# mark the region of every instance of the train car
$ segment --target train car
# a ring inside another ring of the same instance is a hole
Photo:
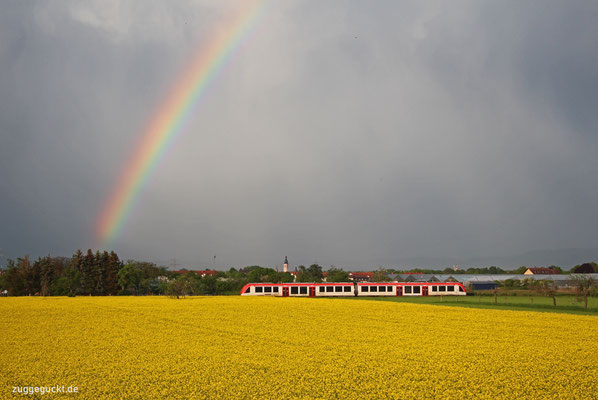
[[[462,283],[456,282],[444,282],[440,283],[427,283],[426,285],[428,286],[427,293],[428,296],[436,296],[455,295],[459,295],[464,296],[467,294],[465,288]]]
[[[384,282],[361,282],[356,284],[349,282],[345,283],[248,283],[241,290],[241,296],[265,296],[288,297],[319,297],[376,296],[433,296],[466,295],[465,287],[460,283],[456,282],[422,283]]]
[[[396,283],[384,282],[361,282],[356,284],[356,288],[357,296],[374,296],[378,297],[383,296],[397,296],[397,289],[398,287]]]
[[[432,296],[455,295],[466,295],[465,287],[460,283],[456,282],[428,283],[417,283],[387,282],[383,283],[369,282],[361,282],[357,284],[357,296],[364,296]]]
[[[241,290],[241,296],[265,296],[288,297],[339,297],[354,296],[354,283],[347,283],[258,283],[250,283],[245,285]]]

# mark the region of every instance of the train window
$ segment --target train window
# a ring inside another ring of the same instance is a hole
[[[440,292],[445,292],[446,290],[446,286],[440,286],[438,287]]]
[[[279,287],[275,286],[277,287],[273,287],[273,291],[274,293],[278,293],[279,291]]]
[[[244,293],[250,293],[250,291],[251,287],[248,287],[245,291]]]
[[[379,292],[386,292],[386,287],[384,286],[379,286]]]
[[[431,289],[431,291],[435,291],[433,292],[437,291],[437,286],[432,286]]]
[[[453,292],[454,290],[454,285],[450,285],[452,286],[447,286],[447,291],[449,291]]]
[[[263,287],[259,286],[256,286],[255,288],[255,292],[258,293],[262,293],[263,291]]]
[[[377,286],[370,286],[370,292],[377,292]]]
[[[342,287],[340,286],[335,286],[335,292],[342,292]]]
[[[351,286],[344,286],[344,292],[351,292]]]
[[[411,294],[412,292],[412,287],[410,286],[404,286],[403,288],[403,292],[406,294]]]
[[[463,288],[460,286],[459,287],[459,292],[464,292]]]
[[[369,292],[369,287],[367,286],[361,286],[361,291],[364,292]]]
[[[291,294],[298,294],[298,289],[300,289],[296,286],[293,286],[289,289],[291,289]]]
[[[320,286],[319,288],[319,292],[321,293],[325,292],[325,288],[324,286]]]
[[[326,288],[326,292],[332,292],[334,291],[334,287],[332,286],[327,286]]]
[[[301,286],[300,289],[300,294],[307,294],[307,287],[305,286]]]
[[[269,293],[273,292],[272,291],[272,287],[268,286],[266,287],[264,287],[264,292]]]
[[[419,294],[421,291],[421,290],[420,286],[414,286],[413,289],[413,293]]]

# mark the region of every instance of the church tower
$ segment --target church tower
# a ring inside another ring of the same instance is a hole
[[[288,272],[288,260],[286,255],[285,258],[283,268],[283,272],[286,273]]]

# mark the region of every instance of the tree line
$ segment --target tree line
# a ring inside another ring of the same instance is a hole
[[[66,295],[70,296],[79,295],[116,295],[119,289],[118,276],[119,271],[122,267],[122,263],[115,253],[106,251],[93,253],[90,248],[85,255],[79,249],[71,258],[46,256],[33,261],[26,255],[16,260],[8,259],[7,268],[0,277],[0,288],[8,294],[13,296],[32,295]]]
[[[145,295],[168,295],[172,296],[238,294],[244,285],[251,282],[269,282],[282,283],[295,281],[293,274],[255,265],[239,269],[231,268],[227,271],[210,271],[202,276],[190,270],[171,271],[164,267],[148,262],[130,260],[123,262],[114,251],[93,251],[89,248],[85,254],[79,249],[70,258],[45,256],[33,261],[26,255],[15,260],[9,259],[6,268],[0,273],[0,292],[10,296],[68,296]],[[297,282],[322,282],[324,277],[323,268],[317,264],[313,264],[308,267],[298,266],[295,274]],[[327,282],[346,282],[350,281],[348,272],[332,266],[327,272]]]
[[[8,261],[6,269],[0,271],[0,292],[12,296],[43,295],[71,296],[84,295],[102,296],[109,295],[172,295],[170,296],[237,294],[245,284],[253,282],[271,282],[275,283],[298,282],[323,282],[325,277],[327,282],[351,282],[349,272],[332,265],[325,273],[323,267],[315,263],[307,267],[302,265],[296,268],[293,274],[255,265],[239,269],[231,268],[227,271],[211,271],[203,276],[189,270],[171,271],[164,267],[148,262],[130,260],[123,262],[114,251],[93,251],[89,248],[85,254],[78,249],[71,258],[46,256],[33,261],[27,256]],[[486,268],[471,268],[455,271],[449,268],[443,270],[415,269],[408,272],[438,274],[443,273],[494,274],[515,273],[522,274],[527,267],[521,267],[513,271],[506,271],[494,266]],[[390,280],[388,273],[409,273],[401,270],[378,268],[372,275],[371,280],[379,282]],[[598,271],[598,266],[594,263],[584,263],[573,268],[572,272]],[[550,267],[562,272],[557,266]]]
[[[317,264],[313,264],[308,267],[302,265],[298,266],[295,272],[295,276],[289,272],[280,272],[274,269],[255,265],[239,269],[231,268],[227,272],[217,271],[210,271],[213,273],[202,277],[192,271],[182,271],[170,283],[165,293],[173,297],[196,294],[201,295],[238,294],[242,287],[248,283],[264,282],[277,283],[306,282],[322,282],[324,278],[323,267]],[[349,273],[333,266],[326,273],[326,282],[350,282]]]
[[[507,270],[494,266],[488,267],[472,267],[465,269],[459,269],[455,271],[453,268],[437,269],[425,269],[419,268],[411,269],[408,271],[391,269],[387,269],[388,272],[405,274],[411,272],[429,274],[480,274],[489,275],[512,274],[522,274],[529,268],[526,266],[521,266],[511,270]],[[561,267],[554,265],[549,266],[547,268],[555,271],[560,274],[573,273],[598,273],[598,264],[594,262],[588,262],[573,266],[569,271],[564,271]]]
[[[488,267],[472,267],[465,269],[457,269],[456,272],[453,268],[437,269],[424,269],[420,268],[410,269],[409,271],[390,269],[388,269],[389,272],[396,273],[405,274],[410,272],[414,273],[433,274],[476,274],[489,275],[512,274],[522,274],[526,271],[528,267],[522,266],[512,270],[507,270],[494,266]],[[560,267],[552,265],[548,269],[553,269],[559,273],[563,273],[563,271]]]

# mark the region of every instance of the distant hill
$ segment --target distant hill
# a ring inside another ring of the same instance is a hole
[[[392,263],[397,267],[404,267],[413,268],[417,267],[435,269],[450,267],[455,264],[461,267],[484,267],[495,266],[510,269],[514,269],[521,266],[546,266],[555,265],[565,269],[569,269],[574,266],[585,262],[598,261],[598,248],[586,249],[588,248],[574,248],[570,249],[553,249],[535,250],[516,255],[492,257],[477,257],[460,259],[448,257],[418,257],[402,258]],[[388,267],[393,267],[389,263]]]

